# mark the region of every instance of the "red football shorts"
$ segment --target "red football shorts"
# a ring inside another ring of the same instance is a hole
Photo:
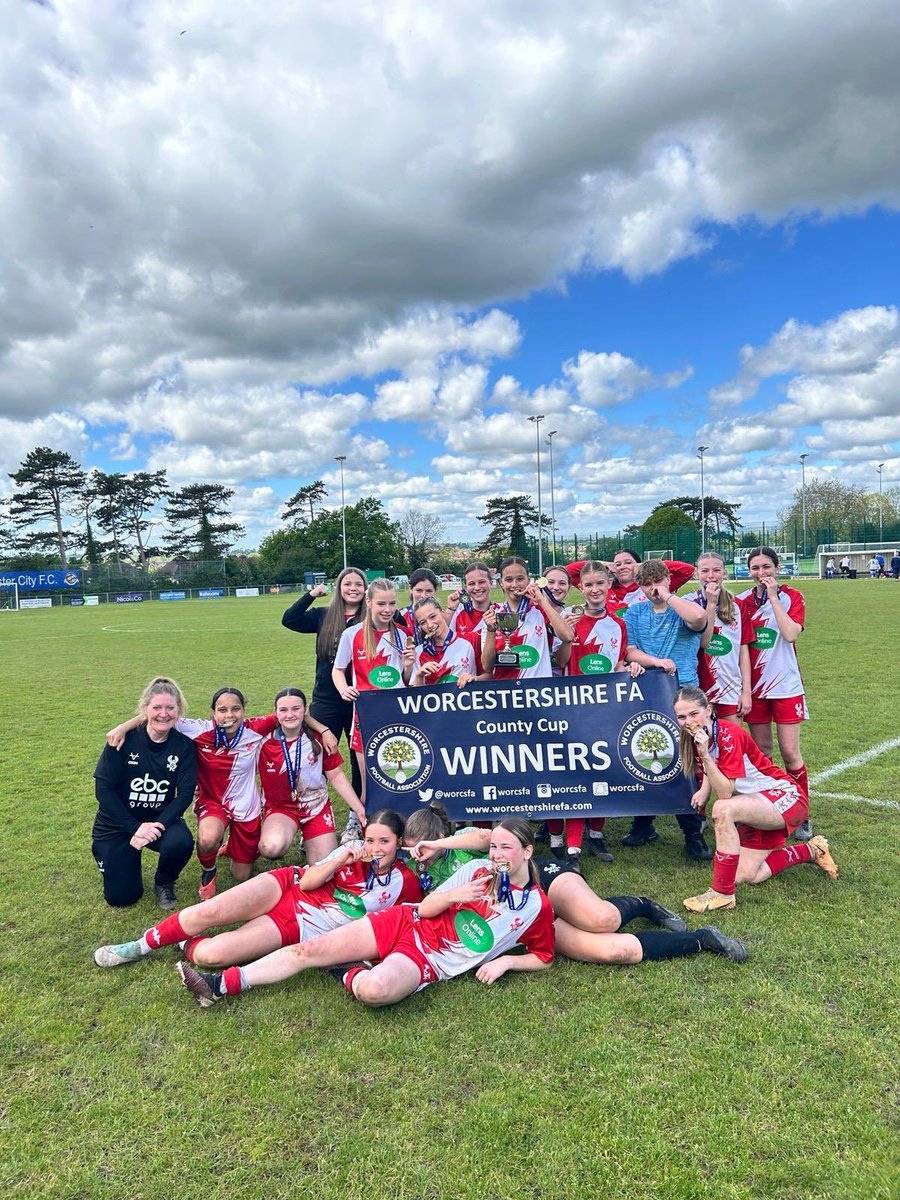
[[[225,807],[215,800],[202,800],[195,804],[194,811],[199,821],[208,818],[213,818],[221,822],[228,831],[228,835],[225,852],[232,861],[247,864],[253,864],[258,857],[258,849],[261,825],[259,815],[249,821],[236,821]]]
[[[415,940],[413,931],[415,923],[414,910],[412,906],[398,905],[378,912],[369,914],[368,918],[374,932],[379,960],[383,960],[392,954],[401,954],[412,962],[418,968],[422,985],[437,981],[437,975]]]
[[[313,816],[304,818],[300,814],[297,805],[287,804],[272,804],[266,803],[263,814],[263,823],[269,816],[277,814],[289,818],[300,831],[304,840],[335,832],[335,819],[333,810],[329,802],[320,812]]]
[[[751,710],[744,719],[749,724],[767,724],[772,723],[788,725],[801,723],[810,717],[804,694],[788,698],[767,699],[753,698]]]
[[[794,785],[786,783],[781,787],[759,793],[766,799],[775,805],[785,822],[785,828],[778,830],[761,830],[742,823],[737,823],[740,845],[747,848],[772,850],[782,847],[786,841],[809,815],[809,806]]]

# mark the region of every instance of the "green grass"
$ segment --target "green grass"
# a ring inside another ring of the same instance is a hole
[[[411,1198],[570,1197],[885,1200],[898,1194],[896,809],[814,797],[814,824],[829,837],[842,874],[836,885],[812,868],[797,869],[758,889],[743,889],[738,909],[719,922],[747,942],[753,958],[742,968],[710,956],[630,968],[601,968],[565,962],[538,976],[514,975],[489,990],[470,977],[428,989],[395,1008],[370,1012],[349,999],[328,976],[312,974],[201,1013],[177,984],[172,950],[116,971],[99,972],[89,958],[95,945],[134,936],[159,917],[151,896],[125,912],[106,909],[88,847],[94,810],[91,775],[107,727],[128,714],[150,674],[173,673],[199,716],[216,686],[232,682],[246,690],[250,712],[266,712],[276,689],[292,682],[311,689],[313,642],[279,627],[284,598],[21,612],[0,618],[5,679],[0,744],[4,810],[0,898],[3,1099],[0,1103],[0,1186],[12,1197],[372,1197]],[[900,587],[889,584],[803,582],[810,611],[800,653],[813,713],[802,743],[812,773],[897,735],[896,663],[900,654]],[[663,820],[661,843],[586,869],[600,894],[648,893],[673,906],[708,884],[709,870],[684,860],[674,822]],[[827,780],[823,789],[896,803],[897,753]],[[183,876],[182,899],[194,894],[199,872],[194,861]],[[627,824],[609,823],[614,845]]]

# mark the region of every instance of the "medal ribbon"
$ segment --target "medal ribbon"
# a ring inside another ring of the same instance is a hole
[[[439,662],[443,660],[444,654],[450,643],[454,640],[455,634],[453,630],[448,630],[448,633],[444,640],[442,646],[438,648],[433,638],[425,638],[422,644],[424,652],[431,656],[436,657]]]
[[[232,750],[236,747],[240,740],[244,731],[246,722],[242,721],[237,731],[232,738],[229,739],[224,729],[216,724],[214,736],[214,745],[216,749],[224,748],[228,750]]]
[[[497,896],[498,903],[506,903],[511,911],[519,911],[524,907],[528,900],[533,885],[529,882],[523,890],[522,898],[518,904],[514,903],[514,894],[508,870],[504,869],[500,873],[500,879]]]
[[[393,862],[387,867],[387,873],[383,878],[378,875],[378,859],[373,859],[371,863],[368,877],[365,886],[366,891],[373,891],[376,884],[380,887],[387,887],[390,881],[393,867]]]
[[[300,772],[302,741],[302,734],[295,739],[295,756],[292,760],[290,747],[281,728],[279,726],[278,737],[282,751],[289,783],[291,794],[295,793]]]

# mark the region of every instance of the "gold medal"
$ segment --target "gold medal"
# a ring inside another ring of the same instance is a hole
[[[571,608],[571,613],[574,617],[579,618],[584,615],[585,611],[584,606],[580,605],[576,605]]]
[[[407,650],[415,648],[415,639],[411,636],[407,636],[405,645]]]
[[[548,585],[548,579],[544,576],[540,576],[535,582],[536,587],[540,589],[545,589]]]

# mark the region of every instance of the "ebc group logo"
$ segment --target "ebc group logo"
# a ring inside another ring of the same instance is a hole
[[[406,724],[392,724],[379,730],[369,739],[365,752],[366,769],[382,788],[398,793],[412,792],[425,782],[431,773],[434,762],[434,752],[428,739],[418,730]]]
[[[682,767],[678,753],[678,728],[674,720],[665,714],[653,710],[640,713],[628,720],[622,728],[617,739],[618,752],[621,763],[630,774],[642,782],[655,784],[668,782],[676,776]]]

